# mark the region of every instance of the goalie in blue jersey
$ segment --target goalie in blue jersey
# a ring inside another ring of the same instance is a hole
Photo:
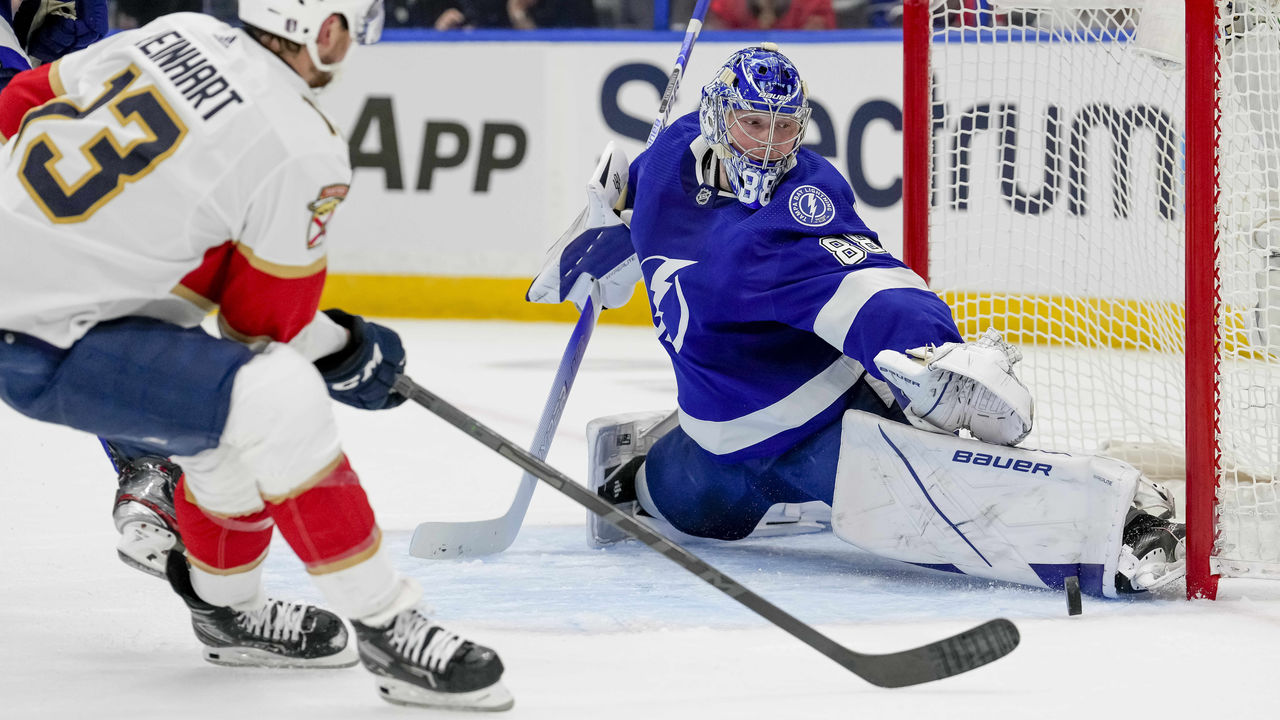
[[[877,235],[858,216],[851,187],[827,160],[801,146],[809,118],[808,92],[795,66],[770,43],[735,52],[704,88],[699,111],[677,119],[631,164],[611,144],[588,186],[588,207],[552,251],[529,291],[530,301],[583,303],[592,292],[606,309],[626,303],[637,281],[643,279],[658,336],[674,367],[678,393],[676,413],[640,413],[597,419],[588,427],[590,486],[600,495],[675,536],[735,540],[785,527],[815,527],[805,511],[814,510],[844,540],[869,552],[927,567],[1037,586],[1060,587],[1073,575],[1086,592],[1102,595],[1149,590],[1184,576],[1184,528],[1172,519],[1172,498],[1130,466],[1111,459],[1016,448],[1032,427],[1033,399],[1012,370],[1021,354],[992,330],[974,342],[963,342],[947,305],[916,274],[882,248]],[[591,515],[588,529],[596,545],[623,539],[622,532]]]

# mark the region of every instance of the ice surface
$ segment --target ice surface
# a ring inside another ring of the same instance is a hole
[[[1010,617],[1024,634],[1022,648],[989,667],[932,685],[896,690],[875,689],[642,545],[587,550],[581,509],[545,485],[536,490],[523,533],[507,553],[483,559],[431,562],[407,556],[408,537],[418,521],[492,518],[507,510],[521,471],[417,406],[370,414],[338,407],[346,450],[365,484],[399,567],[420,580],[443,622],[499,650],[517,706],[506,717],[566,720],[865,718],[1076,718],[1082,716],[1275,717],[1274,659],[1280,646],[1280,583],[1225,580],[1221,601],[1188,603],[1175,596],[1106,602],[1085,597],[1083,616],[1068,619],[1064,595],[920,570],[858,553],[828,534],[724,544],[700,542],[689,549],[779,606],[859,652],[887,652],[930,642],[995,616]],[[387,705],[376,697],[370,677],[360,669],[302,671],[229,669],[203,663],[183,606],[164,584],[117,561],[110,512],[114,486],[109,466],[92,436],[28,421],[0,405],[0,719],[52,718],[225,720],[240,717],[306,720],[454,715]],[[387,321],[404,334],[413,378],[520,444],[529,441],[569,330],[569,325]],[[576,479],[585,476],[584,425],[599,414],[672,407],[675,385],[650,330],[607,326],[597,329],[548,460]],[[267,566],[268,589],[281,596],[320,600],[300,564],[277,539]]]

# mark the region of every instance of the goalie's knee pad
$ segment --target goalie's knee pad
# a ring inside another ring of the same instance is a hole
[[[262,496],[287,496],[332,465],[341,454],[338,432],[327,390],[314,366],[290,347],[274,343],[239,369],[234,382],[228,415],[219,446],[190,457],[173,459],[185,469],[189,488],[201,507],[216,513],[233,516],[254,513],[263,509]]]
[[[920,565],[950,569],[977,576],[1037,586],[1060,587],[1067,576],[1077,576],[1084,591],[1113,597],[1122,535],[1140,474],[1132,466],[1107,458],[1011,448],[932,433],[853,410],[845,414],[833,509],[833,529],[842,539],[875,554]]]
[[[679,425],[676,412],[651,411],[630,413],[599,418],[590,422],[587,428],[588,458],[588,488],[633,514],[637,503],[635,478],[647,454],[657,440]],[[627,538],[626,533],[610,524],[594,513],[587,512],[588,543],[594,547],[610,544]]]

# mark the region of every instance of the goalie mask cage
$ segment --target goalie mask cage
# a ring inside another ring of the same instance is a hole
[[[1280,130],[1280,0],[912,0],[905,0],[904,197],[906,260],[948,301],[967,340],[994,326],[1028,355],[1017,369],[1036,399],[1036,426],[1024,445],[1054,450],[1110,454],[1133,463],[1154,480],[1171,484],[1186,501],[1189,596],[1215,597],[1219,576],[1280,577]]]

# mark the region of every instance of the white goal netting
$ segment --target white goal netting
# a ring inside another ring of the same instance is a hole
[[[995,1],[993,10],[975,10],[954,0],[934,3],[930,60],[933,154],[928,252],[929,282],[950,302],[968,340],[994,325],[1027,351],[1020,369],[1037,402],[1037,426],[1025,444],[1048,449],[1115,454],[1141,467],[1152,476],[1175,484],[1183,475],[1185,419],[1186,86],[1180,3],[1162,0],[1150,11],[1141,2],[1072,0]],[[1280,401],[1280,33],[1280,9],[1270,0],[1218,0],[1218,107],[1216,266],[1218,342],[1217,367],[1218,529],[1212,568],[1224,575],[1280,574]],[[1215,92],[1192,92],[1196,111],[1212,111]],[[1215,313],[1210,300],[1191,312]]]

